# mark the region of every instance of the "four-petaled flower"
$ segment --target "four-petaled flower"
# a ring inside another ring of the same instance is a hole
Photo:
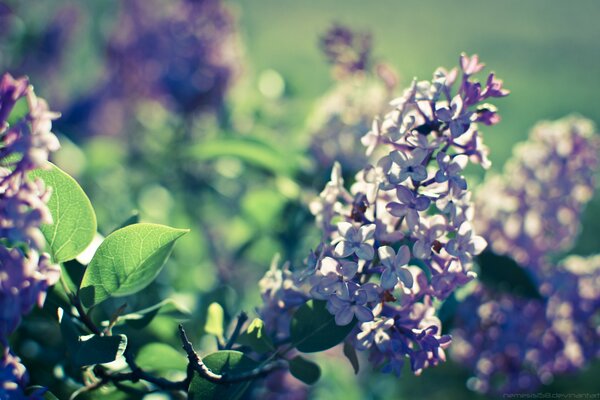
[[[336,296],[330,296],[326,307],[330,313],[334,314],[336,324],[340,326],[348,325],[352,321],[354,317],[361,322],[367,322],[373,320],[374,316],[372,311],[366,304],[376,301],[380,298],[376,285],[372,283],[368,283],[361,286],[353,282],[349,282],[349,293],[348,297],[344,298]]]
[[[387,206],[387,211],[391,214],[397,217],[402,217],[406,216],[407,223],[410,228],[418,226],[420,218],[418,212],[420,211],[424,211],[430,206],[430,199],[424,195],[419,196],[409,189],[403,186],[398,186],[396,191],[399,202],[390,202]]]
[[[383,246],[379,247],[378,252],[381,264],[384,268],[384,269],[381,275],[381,286],[385,289],[393,289],[401,281],[404,287],[411,288],[413,284],[413,276],[406,266],[410,260],[410,251],[408,246],[404,245],[399,248],[397,255],[391,246]]]
[[[452,100],[449,107],[441,107],[436,109],[436,115],[438,119],[448,124],[449,126],[452,137],[456,138],[462,135],[469,129],[471,122],[471,118],[472,112],[463,107],[463,100],[460,95],[456,95]]]
[[[459,155],[452,157],[443,152],[439,152],[436,157],[440,169],[436,172],[435,177],[436,182],[441,183],[448,181],[449,187],[454,187],[460,190],[467,190],[467,184],[465,179],[461,174],[468,162],[468,157],[465,155]]]
[[[337,243],[334,250],[334,253],[337,257],[344,258],[354,254],[360,259],[365,260],[372,260],[374,255],[373,242],[373,236],[376,228],[375,224],[364,225],[359,228],[357,228],[348,222],[342,222],[338,224],[338,229],[340,237],[333,241],[333,244]]]
[[[464,264],[465,264],[471,261],[473,256],[481,253],[487,245],[487,241],[483,237],[474,235],[472,227],[469,222],[464,222],[460,227],[455,238],[449,240],[446,246],[446,251],[451,255],[458,258]]]

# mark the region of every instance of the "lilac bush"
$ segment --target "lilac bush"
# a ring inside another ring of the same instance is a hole
[[[461,71],[437,69],[432,81],[414,81],[401,97],[392,101],[392,109],[381,121],[376,119],[371,130],[362,138],[368,155],[374,154],[374,162],[359,171],[351,188],[346,190],[339,163],[334,166],[330,181],[311,207],[322,233],[322,241],[307,260],[307,269],[292,273],[284,269],[285,279],[263,281],[261,288],[265,302],[260,314],[265,321],[282,321],[283,331],[277,331],[278,322],[271,326],[276,335],[286,336],[287,314],[297,306],[298,296],[323,301],[339,326],[357,324],[348,340],[356,349],[369,351],[371,361],[385,371],[399,374],[406,358],[415,374],[445,359],[444,349],[450,344],[450,336],[442,334],[440,321],[435,314],[435,301],[445,299],[449,294],[475,277],[471,270],[472,258],[485,248],[487,242],[472,229],[473,205],[462,172],[468,161],[488,167],[487,148],[483,145],[477,123],[493,124],[499,120],[493,106],[480,103],[490,98],[504,96],[508,93],[492,73],[483,85],[471,77],[483,68],[476,57],[461,55]]]
[[[597,328],[600,272],[597,256],[584,257],[570,256],[557,263],[554,257],[571,249],[580,229],[580,217],[584,207],[595,191],[594,176],[598,167],[599,140],[590,121],[574,115],[554,122],[542,122],[534,127],[528,141],[516,147],[514,157],[508,161],[503,175],[486,180],[476,195],[476,225],[494,253],[507,256],[520,263],[540,293],[537,299],[485,287],[480,282],[460,306],[452,334],[455,340],[452,356],[475,371],[468,385],[475,391],[497,393],[533,391],[542,384],[551,382],[555,375],[579,370],[599,355],[600,335]]]

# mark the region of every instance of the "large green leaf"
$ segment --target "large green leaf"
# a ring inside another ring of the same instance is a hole
[[[155,279],[169,255],[176,240],[189,231],[155,224],[143,223],[128,226],[111,233],[100,246],[86,270],[81,284],[79,293],[82,303],[87,307],[94,306],[111,297],[119,297],[133,294],[146,287]]]
[[[293,376],[306,384],[311,385],[317,382],[321,376],[321,372],[320,368],[317,364],[313,362],[308,360],[301,356],[297,356],[289,361],[289,366],[290,372]]]
[[[317,301],[311,300],[303,305],[295,312],[291,321],[290,329],[292,344],[300,351],[305,353],[324,351],[342,342],[356,324],[356,319],[346,326],[339,326],[335,323],[334,316],[327,311],[325,301]]]
[[[70,316],[61,310],[60,317],[60,328],[68,359],[73,366],[78,367],[112,362],[124,352],[127,345],[127,338],[125,335],[103,336],[94,335],[80,336],[80,330]]]
[[[114,361],[124,352],[127,345],[127,336],[120,334],[119,335],[107,336],[90,335],[86,336],[80,336],[73,359],[76,366],[86,366],[107,363]]]
[[[89,199],[76,181],[66,173],[50,163],[47,169],[38,169],[31,172],[31,178],[41,178],[47,186],[53,188],[48,204],[53,220],[52,224],[41,225],[41,229],[49,245],[56,262],[63,262],[74,258],[86,249],[93,239],[97,229],[96,216]]]
[[[207,400],[216,399],[220,400],[229,399],[233,400],[241,397],[250,384],[250,381],[230,384],[220,384],[211,382],[203,378],[196,374],[193,379],[188,390],[189,399],[196,400]],[[211,354],[203,358],[205,365],[212,371],[219,374],[226,373],[232,376],[242,373],[248,372],[258,367],[259,364],[238,351],[222,350]]]

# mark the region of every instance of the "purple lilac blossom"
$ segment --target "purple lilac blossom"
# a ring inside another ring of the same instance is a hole
[[[334,86],[322,97],[317,102],[307,124],[310,135],[309,151],[320,170],[329,170],[336,160],[341,163],[347,173],[355,173],[367,163],[367,157],[359,140],[370,127],[374,115],[383,113],[397,83],[396,73],[390,67],[383,63],[373,66],[370,58],[371,46],[370,36],[364,33],[355,32],[344,26],[335,25],[324,36],[321,41],[323,52],[332,66],[333,75],[336,79]]]
[[[550,383],[556,375],[580,370],[590,361],[600,356],[600,332],[597,325],[597,319],[600,315],[600,255],[589,257],[570,256],[553,268],[554,272],[540,279],[541,299],[521,297],[508,292],[504,293],[492,290],[480,284],[459,307],[452,332],[453,342],[451,356],[457,361],[474,371],[474,376],[467,381],[470,389],[483,393],[531,392],[536,390],[543,384]]]
[[[512,158],[507,162],[503,174],[486,179],[476,192],[476,228],[491,245],[491,249],[498,254],[506,254],[522,265],[543,265],[542,259],[554,254],[563,252],[571,248],[580,230],[580,219],[583,208],[593,195],[595,187],[594,174],[598,167],[600,146],[600,140],[594,133],[594,127],[590,120],[575,116],[570,116],[554,122],[541,122],[532,129],[529,140],[516,147]]]
[[[222,112],[227,92],[232,83],[240,73],[242,54],[233,16],[221,0],[126,0],[121,2],[121,9],[109,38],[106,51],[108,59],[103,78],[93,90],[72,104],[61,119],[59,128],[80,135],[122,135],[126,133],[134,115],[139,111],[141,105],[151,102],[188,118],[200,112]]]
[[[0,399],[21,400],[42,400],[44,397],[45,389],[39,389],[30,394],[26,395],[24,391],[28,381],[28,378],[26,370],[19,358],[7,349],[3,351],[2,358],[0,358]]]
[[[508,162],[503,175],[486,180],[477,193],[475,223],[478,230],[490,244],[493,252],[511,257],[525,268],[533,278],[541,297],[531,299],[492,290],[480,285],[466,299],[459,309],[452,333],[455,341],[452,357],[475,371],[468,383],[470,388],[483,393],[497,393],[534,391],[541,385],[550,382],[556,374],[577,371],[600,355],[600,331],[597,326],[600,304],[600,256],[583,257],[569,256],[557,264],[552,261],[557,254],[571,250],[580,229],[580,219],[583,208],[590,199],[595,189],[594,175],[598,167],[599,140],[590,121],[580,117],[570,116],[554,122],[543,122],[534,127],[529,140],[516,148],[514,157]]]
[[[4,74],[0,80],[0,285],[0,342],[7,347],[7,337],[16,329],[23,315],[29,312],[35,304],[41,307],[45,298],[46,290],[58,280],[60,269],[52,263],[48,254],[43,252],[45,241],[39,228],[42,223],[50,223],[52,219],[46,204],[51,193],[39,179],[33,180],[28,178],[28,172],[44,166],[50,153],[57,150],[59,146],[58,140],[51,131],[52,120],[58,117],[58,114],[51,112],[44,100],[36,97],[26,78],[14,79],[10,74]],[[25,101],[28,107],[28,113],[9,126],[8,118],[17,101]]]
[[[434,301],[445,299],[449,294],[475,277],[475,273],[471,271],[472,257],[480,253],[486,245],[485,240],[474,233],[471,222],[473,215],[469,192],[460,173],[467,160],[487,166],[486,150],[477,131],[478,114],[474,110],[487,92],[502,97],[508,93],[497,88],[495,92],[470,79],[469,73],[474,67],[462,72],[462,82],[452,95],[458,71],[436,70],[433,81],[413,82],[401,97],[392,102],[392,110],[380,121],[375,121],[373,130],[365,135],[363,142],[373,156],[373,164],[367,165],[357,173],[355,182],[349,190],[345,188],[339,163],[334,165],[330,181],[318,199],[311,203],[310,207],[323,234],[321,243],[308,258],[306,270],[293,273],[296,290],[309,298],[323,300],[339,326],[358,321],[349,340],[359,349],[369,351],[371,361],[384,371],[399,374],[405,361],[409,362],[413,371],[418,374],[425,368],[445,360],[445,348],[450,344],[450,336],[441,334],[441,324],[435,313]],[[262,290],[269,300],[261,310],[263,319],[270,319],[284,310],[292,310],[298,305],[281,303],[274,309],[272,300],[272,288]],[[462,105],[457,115],[446,118],[452,103]],[[418,267],[410,255],[419,257]],[[460,129],[453,126],[460,120]],[[461,63],[468,58],[462,55]],[[439,209],[434,204],[445,205]]]

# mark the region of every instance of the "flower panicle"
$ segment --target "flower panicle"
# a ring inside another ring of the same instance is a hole
[[[306,270],[297,273],[297,289],[309,299],[323,300],[339,326],[358,321],[351,340],[356,348],[369,351],[372,362],[387,371],[399,374],[407,357],[415,374],[446,359],[444,349],[450,344],[450,337],[441,333],[441,324],[435,313],[434,301],[445,299],[455,290],[473,279],[475,274],[471,269],[473,258],[486,247],[486,241],[475,233],[473,227],[473,206],[468,185],[462,173],[469,161],[488,168],[487,150],[478,129],[478,123],[493,124],[498,121],[495,107],[485,105],[487,114],[481,112],[481,102],[508,94],[494,76],[482,85],[470,76],[481,69],[476,57],[461,56],[461,83],[455,88],[459,70],[437,69],[431,81],[414,81],[402,96],[390,102],[392,109],[381,120],[375,119],[372,129],[361,139],[372,162],[357,173],[354,183],[347,190],[339,163],[334,165],[329,183],[310,207],[322,232],[322,241],[315,252],[308,257]],[[261,313],[268,316],[275,310],[266,306]]]

